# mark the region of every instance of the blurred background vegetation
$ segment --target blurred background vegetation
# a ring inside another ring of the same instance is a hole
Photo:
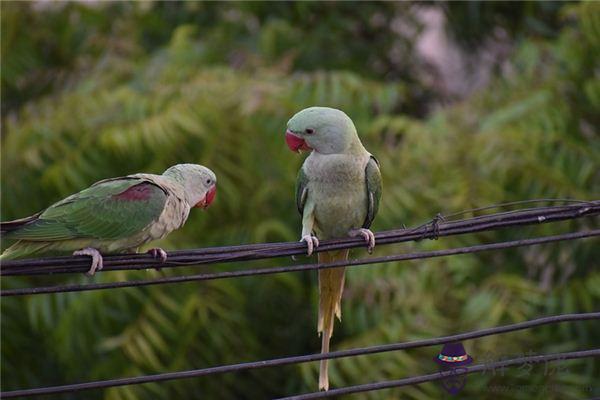
[[[219,177],[218,201],[205,213],[193,212],[186,226],[159,244],[168,249],[299,239],[300,223],[293,201],[294,178],[303,158],[287,152],[283,138],[287,118],[308,105],[340,107],[354,119],[365,146],[380,159],[384,181],[383,203],[373,228],[379,230],[420,224],[435,215],[501,202],[546,197],[597,199],[600,194],[600,80],[597,73],[600,50],[600,3],[521,2],[419,3],[365,2],[231,3],[179,2],[6,2],[1,3],[2,131],[2,220],[26,216],[102,178],[143,171],[157,174],[176,162],[197,162],[211,167]],[[189,369],[319,351],[316,331],[316,274],[301,273],[255,278],[104,291],[2,299],[1,390],[7,390]],[[344,318],[333,339],[333,350],[433,337],[559,313],[599,311],[600,301],[599,245],[589,240],[505,251],[350,269],[343,304]],[[120,399],[259,399],[316,390],[317,363],[155,384],[122,387],[53,398]],[[600,395],[598,361],[566,362],[563,369],[546,374],[543,366],[471,377],[460,398],[531,399],[578,399]],[[467,350],[479,363],[514,356],[599,347],[600,327],[590,321],[542,328],[465,342]],[[433,372],[437,347],[336,360],[330,367],[333,388]],[[580,221],[376,248],[377,254],[441,248],[561,232],[591,224]],[[360,395],[360,399],[436,399],[447,396],[437,383]],[[185,269],[174,272],[99,273],[96,282],[184,273]],[[2,280],[3,289],[53,281],[88,281],[85,277]],[[530,386],[531,390],[489,391],[496,384]],[[292,261],[279,260],[254,264],[268,266]]]

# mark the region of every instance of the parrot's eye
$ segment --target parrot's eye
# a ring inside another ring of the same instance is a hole
[[[305,131],[306,134],[314,134],[315,130],[311,128],[306,128]]]
[[[211,182],[211,179],[207,179],[206,182],[208,184],[212,183]]]

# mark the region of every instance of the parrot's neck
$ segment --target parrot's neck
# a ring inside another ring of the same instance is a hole
[[[186,179],[180,171],[171,171],[162,175],[164,177],[170,181],[171,183],[180,187],[183,194],[184,194],[186,202],[192,207],[195,203],[196,199],[196,194],[190,188],[186,187]]]
[[[345,151],[346,154],[355,155],[361,155],[365,153],[367,153],[367,151],[361,142],[357,135],[355,135],[348,148],[346,152]]]
[[[332,148],[321,149],[317,146],[313,148],[313,152],[324,155],[335,154],[343,154],[348,155],[359,156],[368,153],[362,144],[357,134],[353,134],[345,148],[336,151],[331,149]]]

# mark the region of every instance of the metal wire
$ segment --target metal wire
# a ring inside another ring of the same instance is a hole
[[[304,271],[339,267],[344,266],[354,266],[374,264],[396,261],[403,261],[472,253],[516,247],[527,246],[567,240],[573,240],[596,236],[600,236],[600,229],[588,231],[576,232],[558,235],[496,243],[424,252],[403,254],[333,262],[320,264],[310,264],[253,269],[223,272],[170,277],[152,279],[101,283],[89,284],[75,284],[0,290],[1,297],[85,291],[167,284],[221,279]]]
[[[487,371],[491,371],[502,368],[530,364],[535,364],[545,362],[562,361],[566,360],[600,356],[600,349],[594,349],[592,350],[560,353],[554,354],[523,357],[491,363],[479,364],[468,367],[462,367],[454,370],[446,371],[441,371],[437,373],[412,377],[403,379],[351,386],[338,389],[330,390],[326,392],[316,392],[286,397],[277,400],[300,400],[319,399],[361,392],[372,391],[418,384],[446,379],[452,377],[471,374],[476,372]]]
[[[418,227],[410,229],[398,229],[376,233],[376,240],[378,245],[422,240],[426,238],[433,238],[501,229],[502,228],[529,225],[600,215],[600,201],[590,201],[574,205],[543,207],[498,213],[461,220],[442,222],[438,219]],[[147,254],[120,255],[104,257],[104,271],[147,269],[156,267],[163,268],[254,260],[305,254],[307,245],[297,242],[289,243],[271,243],[218,247],[170,252],[166,263],[160,263]],[[89,258],[79,256],[5,261],[0,264],[0,276],[29,275],[86,272],[89,268]],[[364,246],[363,238],[347,238],[323,241],[316,252],[360,247]]]
[[[516,331],[540,326],[565,322],[592,320],[600,319],[600,312],[593,313],[568,314],[544,317],[528,321],[507,325],[479,330],[448,336],[415,341],[359,348],[332,352],[289,357],[228,365],[192,370],[106,380],[31,389],[27,389],[4,392],[0,393],[0,398],[11,398],[76,392],[86,390],[172,380],[232,372],[237,372],[256,369],[302,363],[327,359],[331,359],[418,348],[426,347]]]
[[[0,393],[0,397],[7,398],[74,392],[84,390],[162,381],[291,364],[429,346],[508,332],[540,325],[569,321],[600,319],[600,313],[587,313],[548,317],[516,324],[432,339],[332,352],[220,366],[202,369],[41,388],[20,390]],[[553,199],[536,199],[478,208],[444,216],[440,214],[429,223],[410,229],[400,229],[377,233],[377,244],[388,244],[491,230],[592,216],[600,214],[600,201],[583,202],[576,200],[569,200],[573,205],[542,207],[531,209],[510,211],[447,222],[447,218],[506,205],[513,205],[544,201],[557,201]],[[600,229],[552,236],[417,253],[396,255],[323,264],[313,264],[193,275],[134,281],[76,285],[65,285],[5,290],[0,295],[7,296],[92,290],[217,279],[370,264],[438,257],[577,239],[600,235]],[[268,258],[304,254],[306,245],[298,243],[265,243],[261,244],[220,247],[172,252],[167,263],[161,264],[148,255],[105,256],[105,270],[110,271],[208,264]],[[85,257],[57,257],[34,260],[4,261],[0,266],[0,275],[31,275],[82,272],[88,270],[89,260]],[[353,386],[324,392],[310,393],[289,397],[285,399],[312,399],[409,385],[443,379],[449,375],[439,373],[391,381]],[[600,356],[600,349],[584,351],[528,357],[463,368],[458,375],[528,363],[545,362],[595,356]],[[324,241],[317,251],[326,251],[364,246],[364,242],[359,238]]]
[[[497,204],[470,209],[457,212],[449,214],[444,214],[444,218],[447,219],[466,214],[476,212],[506,207],[511,206],[527,204],[548,203],[554,203],[558,202],[562,203],[581,204],[591,203],[594,201],[580,200],[576,199],[558,198],[545,198],[543,199],[532,199],[515,201]],[[508,211],[508,213],[512,213],[520,210],[514,210],[512,211]]]

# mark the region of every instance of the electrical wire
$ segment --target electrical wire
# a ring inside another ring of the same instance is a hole
[[[376,233],[376,241],[378,245],[422,240],[427,238],[434,239],[440,237],[495,230],[504,228],[538,224],[600,215],[600,201],[590,201],[574,205],[543,207],[499,213],[460,220],[443,222],[443,217],[434,219],[429,223],[410,229],[398,229]],[[148,254],[105,256],[103,272],[110,271],[155,268],[168,268],[193,265],[199,265],[265,259],[279,257],[306,254],[306,244],[297,242],[287,243],[268,243],[218,247],[170,252],[166,263],[160,263]],[[78,256],[4,261],[0,264],[0,276],[32,275],[86,272],[89,268],[89,257]],[[363,238],[346,238],[323,241],[315,252],[364,247]]]
[[[352,386],[331,390],[324,392],[316,392],[286,397],[276,400],[304,400],[328,398],[330,397],[377,390],[413,385],[441,380],[458,376],[471,374],[477,372],[493,371],[493,370],[520,365],[533,364],[584,358],[591,357],[600,357],[600,349],[595,349],[591,350],[523,357],[491,363],[482,364],[466,367],[461,367],[453,370],[418,376],[396,380],[379,382]]]
[[[201,274],[169,277],[153,279],[85,284],[73,284],[50,286],[10,289],[0,291],[0,297],[31,295],[98,290],[166,284],[234,278],[323,269],[347,266],[354,266],[374,264],[396,261],[404,261],[473,253],[517,247],[528,246],[567,240],[573,240],[591,237],[600,236],[600,229],[588,231],[576,232],[551,236],[487,244],[424,252],[394,255],[361,259],[348,260],[319,264],[310,264],[274,267]]]
[[[583,201],[567,199],[534,199],[472,209],[444,216],[440,213],[428,223],[409,229],[398,229],[377,233],[376,238],[378,245],[412,241],[493,230],[594,216],[600,214],[600,201]],[[600,319],[600,313],[588,313],[553,316],[520,323],[438,338],[318,354],[289,357],[193,370],[40,388],[19,390],[0,393],[0,397],[6,398],[75,392],[85,390],[162,381],[329,359],[354,356],[429,346],[508,332],[548,324],[569,321]],[[600,229],[550,236],[417,253],[403,254],[322,264],[312,264],[211,273],[132,281],[10,289],[1,292],[1,296],[15,296],[31,294],[69,292],[197,281],[310,270],[411,260],[462,254],[586,238],[600,235]],[[170,252],[167,263],[159,263],[150,256],[141,254],[105,257],[105,270],[111,271],[198,265],[262,259],[305,254],[305,245],[300,243],[261,243]],[[89,266],[89,259],[85,257],[56,257],[32,260],[3,261],[0,265],[0,275],[7,276],[85,272]],[[352,386],[329,391],[303,394],[285,398],[290,399],[312,399],[409,385],[443,379],[450,376],[445,373],[437,373],[391,381]],[[527,362],[536,363],[596,356],[600,356],[600,349],[520,358],[490,364],[467,367],[452,375],[468,374],[488,369],[512,366]],[[447,221],[452,217],[500,207],[548,201],[560,201],[572,204],[501,212],[459,220]],[[323,241],[317,251],[327,251],[365,246],[360,238]]]
[[[6,398],[27,397],[43,395],[67,393],[112,387],[165,381],[256,369],[302,363],[322,360],[373,354],[394,351],[412,349],[432,346],[512,332],[540,326],[565,322],[583,321],[600,319],[600,312],[592,313],[568,314],[545,317],[513,324],[489,328],[442,337],[361,348],[331,352],[281,358],[191,370],[97,381],[30,389],[17,390],[0,393],[0,398]]]

